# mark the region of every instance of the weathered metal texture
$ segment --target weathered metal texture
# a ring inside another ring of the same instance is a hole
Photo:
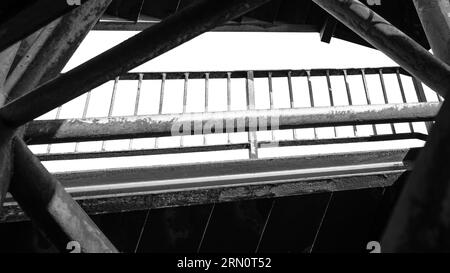
[[[14,134],[13,130],[7,128],[0,123],[0,183],[0,215],[2,212],[2,205],[10,184],[12,169],[13,167],[12,162],[13,152],[11,148],[12,143],[11,138]]]
[[[12,182],[9,190],[24,210],[41,229],[61,251],[66,251],[67,243],[74,240],[80,244],[82,252],[118,252],[115,248],[78,204],[72,198],[61,185],[45,168],[20,139],[16,138],[14,141],[14,166],[18,167],[21,166],[25,169],[19,171],[15,171],[12,177]]]
[[[254,79],[254,75],[253,71],[249,71],[247,72],[246,83],[247,106],[248,111],[249,110],[255,110],[255,96]],[[249,127],[248,137],[248,140],[250,145],[249,150],[249,157],[250,159],[254,159],[258,158],[258,148],[257,141],[256,126],[246,126]],[[237,130],[238,131],[240,129],[236,128],[235,130],[233,127],[233,131]],[[229,100],[229,106],[231,103],[231,98]],[[233,121],[233,126],[235,123],[235,121]],[[229,92],[230,96],[231,96],[231,92]],[[250,125],[250,122],[247,123]]]
[[[4,86],[5,93],[8,97],[7,100],[12,100],[10,99],[14,96],[10,96],[11,90],[23,76],[34,59],[41,50],[41,54],[44,54],[43,46],[49,37],[58,25],[60,23],[60,19],[58,19],[45,26],[42,30],[38,31],[37,37],[28,45],[26,49],[21,49],[27,52],[22,53],[22,57],[18,60],[18,55],[15,60],[17,62],[10,72]],[[39,76],[36,80],[39,81]]]
[[[61,251],[65,251],[68,241],[76,241],[81,244],[82,252],[116,252],[114,247],[94,224],[86,214],[63,188],[60,183],[49,174],[20,138],[23,129],[20,128],[14,132],[17,136],[13,144],[14,148],[14,157],[11,152],[8,158],[2,158],[2,166],[7,164],[7,159],[14,158],[14,169],[12,177],[12,182],[9,190],[22,207]],[[26,56],[21,59],[16,67],[20,72],[14,71],[9,75],[21,85],[12,92],[7,94],[9,98],[21,95],[31,90],[41,82],[57,76],[72,54],[109,4],[110,0],[104,1],[91,1],[60,19],[56,20],[38,34],[37,38],[30,42]],[[9,144],[11,148],[11,141],[9,137]],[[2,187],[6,184],[2,183]]]
[[[124,194],[102,195],[97,197],[81,198],[74,198],[88,214],[100,214],[173,207],[186,206],[247,200],[304,195],[315,194],[325,192],[330,192],[356,190],[381,187],[388,187],[393,185],[403,173],[403,171],[387,172],[346,176],[328,177],[320,177],[309,179],[303,179],[281,183],[257,183],[249,185],[241,185],[222,187],[207,187],[194,189],[190,189],[167,191],[157,191],[141,192],[129,194]],[[15,203],[10,203],[5,206],[3,215],[0,218],[0,222],[13,222],[26,220],[27,216],[23,212]]]
[[[279,22],[273,22],[273,23],[257,20],[252,21],[236,22],[231,21],[216,27],[210,31],[221,32],[318,32],[320,29],[315,25],[309,25],[291,24]],[[161,21],[158,20],[152,21],[138,21],[140,22],[124,21],[121,22],[117,21],[114,22],[102,20],[95,25],[94,30],[113,31],[120,30],[125,31],[141,31],[157,24]]]
[[[12,166],[11,157],[12,159],[11,142],[11,138],[13,134],[13,131],[6,127],[0,122],[0,212],[1,214],[3,201],[10,183],[10,181]],[[4,83],[7,75],[9,71],[20,43],[17,43],[0,53],[0,106],[3,106],[7,96],[4,89]]]
[[[426,0],[413,0],[415,6],[429,42],[433,50],[433,54],[448,64],[450,64],[450,2],[447,0],[436,0],[432,1]]]
[[[138,34],[118,45],[53,80],[42,85],[35,90],[10,103],[0,110],[0,119],[10,126],[17,127],[94,88],[105,82],[125,73],[131,69],[209,30],[259,6],[269,0],[223,1],[204,0],[192,5],[169,17],[160,23]]]
[[[450,123],[447,119],[450,115],[450,102],[445,101],[438,116],[428,141],[421,153],[399,199],[383,238],[382,245],[383,252],[425,252],[450,251],[450,174],[449,169],[450,141]]]
[[[312,0],[324,9],[371,44],[390,57],[413,75],[418,78],[440,95],[445,96],[450,85],[450,67],[440,60],[436,58],[424,48],[408,36],[399,30],[365,5],[356,0]]]
[[[408,103],[402,104],[320,107],[308,108],[236,111],[230,112],[218,112],[138,116],[78,119],[40,120],[33,121],[27,126],[25,137],[26,143],[33,144],[78,141],[91,141],[96,140],[167,136],[232,132],[240,132],[256,130],[265,130],[322,127],[330,126],[397,122],[432,121],[439,109],[441,103]]]
[[[0,25],[0,51],[2,51],[10,46],[26,37],[42,27],[73,9],[79,7],[76,5],[68,5],[72,1],[60,0],[37,0],[7,21]]]
[[[44,83],[58,76],[59,74],[87,34],[92,28],[111,2],[111,0],[102,0],[98,1],[90,1],[82,5],[61,18],[53,22],[43,30],[37,39],[31,47],[27,56],[30,58],[23,58],[12,75],[8,78],[7,85],[9,96],[12,98],[17,98],[29,92],[40,84]]]
[[[1,106],[5,103],[6,99],[6,93],[4,90],[4,85],[12,64],[17,51],[18,51],[20,44],[21,43],[16,43],[7,49],[1,52],[0,53],[0,104]]]
[[[279,158],[244,160],[163,166],[60,173],[55,174],[56,178],[61,181],[72,195],[88,213],[102,213],[143,209],[234,201],[250,199],[281,197],[286,196],[390,186],[408,169],[417,154],[417,150],[386,150],[371,152],[359,152],[340,154],[313,155],[287,158]],[[5,213],[0,221],[15,221],[23,219],[23,214],[11,200],[5,204]]]
[[[450,179],[449,164],[450,146],[449,142],[450,136],[450,124],[449,120],[450,110],[450,102],[445,101],[437,117],[428,141],[420,154],[412,173],[408,179],[392,215],[382,241],[382,251],[387,252],[450,252]],[[444,61],[450,64],[450,52],[449,48],[450,42],[450,1],[425,1],[415,0],[414,2],[435,55]]]

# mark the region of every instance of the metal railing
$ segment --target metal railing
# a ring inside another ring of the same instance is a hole
[[[48,144],[46,152],[37,154],[42,161],[56,160],[181,153],[243,149],[249,149],[249,158],[256,158],[260,147],[278,147],[323,144],[365,142],[404,139],[426,139],[426,132],[416,132],[412,122],[425,122],[429,131],[431,121],[439,107],[439,103],[428,101],[423,85],[398,66],[379,68],[289,70],[263,71],[184,72],[146,73],[128,73],[115,79],[107,115],[103,118],[89,118],[87,114],[90,107],[91,91],[86,94],[81,119],[60,119],[61,107],[56,111],[56,120],[38,120],[31,123],[28,127],[25,138],[29,144]],[[183,135],[178,147],[160,148],[158,144],[160,137],[172,135],[174,123],[164,121],[177,119],[190,121],[194,126],[194,120],[199,119],[203,126],[213,120],[225,119],[231,115],[235,117],[229,123],[233,125],[230,131],[211,132],[215,133],[228,132],[228,142],[208,146],[206,130],[183,132],[183,134],[204,134],[203,145],[185,145]],[[132,116],[120,117],[113,116],[114,108],[117,104],[116,97],[118,86],[121,80],[136,81],[136,92]],[[143,82],[149,80],[160,81],[158,109],[154,115],[139,116],[139,107],[142,101],[141,94],[147,90],[143,90]],[[183,80],[182,113],[163,113],[163,106],[167,98],[167,83],[174,80]],[[210,86],[211,80],[222,79],[226,84],[226,111],[212,111],[209,103],[214,94]],[[188,92],[191,80],[204,80],[204,93],[198,92],[194,99],[204,99],[204,107],[197,114],[187,113]],[[237,79],[245,80],[245,96],[238,98],[246,101],[247,108],[240,111],[232,110],[232,82]],[[274,78],[280,78],[287,81],[287,93],[289,97],[289,105],[280,109],[275,109]],[[255,96],[260,95],[255,87],[255,81],[267,80],[269,109],[256,109]],[[304,81],[309,97],[301,100],[309,100],[309,107],[296,107],[295,95],[300,87],[294,87],[293,80]],[[104,142],[111,139],[130,139],[128,149],[117,151],[106,151]],[[257,119],[271,117],[279,115],[277,127],[273,126],[249,126],[251,116]],[[146,149],[133,149],[133,138],[151,137],[155,138],[154,148]],[[73,152],[63,153],[55,153],[51,151],[51,144],[64,142],[76,142]],[[95,141],[102,141],[101,149],[97,151],[79,152],[78,147],[80,141]],[[337,93],[335,80],[342,80],[348,105],[336,105]],[[394,76],[401,99],[394,104],[389,99],[393,83],[387,84],[385,78]],[[374,103],[371,90],[375,76],[383,99],[384,108],[378,103]],[[317,98],[318,88],[314,88],[313,79],[326,82],[328,98]],[[231,143],[229,135],[239,130],[248,132],[248,141]],[[354,98],[355,88],[349,81],[359,81],[364,95],[363,103],[356,103]],[[273,129],[292,130],[292,138],[276,141]],[[317,133],[317,128],[330,126],[335,130],[332,137],[320,137]],[[353,127],[352,136],[340,137],[336,128],[344,125]],[[357,126],[362,124],[372,125],[372,134],[363,136],[358,135]],[[298,134],[298,128],[314,128],[314,138],[306,139]],[[272,140],[260,139],[256,131],[272,129]],[[408,122],[409,128],[408,132],[397,132],[395,123]],[[380,133],[376,124],[390,124],[391,133]],[[415,93],[415,102],[408,101],[406,91]],[[240,117],[247,117],[241,129],[237,124]],[[317,106],[319,100],[328,102],[329,107]],[[413,86],[414,90],[410,90],[405,87],[405,80],[410,81],[408,86]],[[143,125],[143,119],[153,121]],[[441,97],[437,95],[436,102],[442,101]],[[372,85],[368,83],[368,76],[372,81]]]

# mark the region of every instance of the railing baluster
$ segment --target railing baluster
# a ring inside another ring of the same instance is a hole
[[[290,108],[295,108],[294,101],[293,91],[292,82],[292,78],[291,71],[288,71],[287,76],[288,82],[288,86],[290,102]],[[293,140],[295,140],[297,139],[296,130],[294,129],[292,129],[293,135]]]
[[[251,125],[258,126],[257,122],[257,118],[256,120],[253,120],[253,125],[251,120],[249,120],[249,128],[248,137],[250,145],[249,150],[249,158],[252,159],[257,159],[258,157],[257,133],[253,130],[258,128],[251,128]],[[248,110],[254,110],[255,108],[255,104],[254,75],[253,71],[248,71],[247,74],[246,82],[247,96],[247,106]]]
[[[347,96],[349,104],[349,105],[353,105],[353,103],[351,93],[350,86],[348,80],[347,70],[345,68],[343,71],[345,85],[346,87]],[[357,135],[357,126],[355,125],[353,125],[354,136],[356,137]]]
[[[87,94],[84,107],[82,115],[82,118],[86,118],[87,117],[87,113],[90,101],[91,93],[91,91],[87,92]],[[79,142],[76,142],[74,152],[78,152],[79,144]]]
[[[186,72],[185,74],[184,72],[184,83],[183,100],[183,108],[182,112],[184,115],[187,111],[187,98],[189,75],[190,74]],[[180,147],[183,147],[184,145],[184,137],[182,134],[180,137]]]
[[[386,88],[383,74],[383,70],[381,69],[379,69],[378,74],[379,74],[380,82],[381,84],[384,101],[385,104],[388,104],[389,102],[387,95],[387,91]],[[391,129],[393,134],[396,134],[396,129],[394,124],[392,122],[391,125]]]
[[[209,72],[205,73],[205,112],[209,112],[209,73],[207,73]],[[204,135],[204,145],[208,144],[207,143],[207,135]]]
[[[139,104],[140,98],[141,89],[143,77],[143,74],[141,73],[140,72],[139,77],[137,91],[135,101],[135,105],[133,115],[136,116],[138,115]],[[129,150],[133,149],[132,148],[133,143],[133,139],[130,139],[129,144]]]
[[[160,92],[159,104],[158,109],[158,114],[162,114],[164,98],[165,93],[165,89],[166,73],[162,73]],[[155,138],[155,148],[158,148],[159,146],[159,137]]]
[[[402,98],[403,103],[407,103],[407,100],[404,88],[401,77],[399,70],[398,68],[396,71],[396,74],[400,90]],[[414,133],[414,128],[412,122],[409,122],[410,131],[413,133]]]
[[[119,77],[116,77],[114,83],[112,93],[109,110],[108,113],[108,117],[111,117],[113,112],[114,107],[115,99]],[[101,151],[105,151],[105,141],[102,141]]]
[[[231,72],[227,72],[227,111],[231,111]],[[231,143],[230,134],[231,133],[227,133],[228,144],[229,143]]]
[[[330,75],[329,70],[326,70],[326,77],[328,90],[330,102],[330,106],[334,106],[335,104],[334,105],[333,91],[331,83]],[[337,129],[336,127],[332,127],[334,128],[334,136],[337,137]]]
[[[372,103],[368,87],[365,71],[364,69],[361,69],[361,75],[363,83],[365,93],[366,101],[368,105],[371,105]],[[372,124],[373,131],[374,135],[378,135],[377,129],[375,124]]]
[[[306,71],[307,76],[308,88],[309,92],[310,102],[311,107],[315,107],[313,92],[311,76],[311,71],[309,70]],[[316,128],[313,128],[314,132],[314,138],[317,139],[318,137]]]
[[[270,109],[273,110],[274,108],[274,100],[273,93],[272,76],[272,72],[268,72],[268,81],[269,93],[269,97]],[[271,129],[272,141],[275,141],[275,137],[273,129],[272,131]]]

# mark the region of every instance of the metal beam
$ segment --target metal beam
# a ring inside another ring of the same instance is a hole
[[[252,21],[238,22],[231,21],[224,24],[225,25],[218,26],[210,30],[214,32],[317,32],[321,29],[315,25],[299,24],[291,24],[276,22],[272,23],[256,20]],[[140,21],[136,22],[130,21],[104,21],[100,20],[95,26],[93,30],[110,31],[142,31],[159,23],[159,20],[153,21]]]
[[[67,244],[71,241],[75,241],[80,244],[82,252],[118,252],[115,248],[78,204],[72,198],[65,190],[58,180],[51,175],[34,155],[29,150],[21,139],[15,138],[13,147],[14,151],[14,166],[22,166],[22,170],[14,172],[11,185],[9,190],[14,197],[27,214],[45,233],[60,251],[66,251]]]
[[[450,103],[447,99],[442,106],[428,140],[417,161],[416,166],[407,181],[389,222],[382,241],[383,252],[450,252],[450,174],[449,170],[450,154],[450,122],[449,118],[450,112]],[[449,47],[450,39],[450,1],[429,1],[413,0],[434,53],[445,62],[450,63],[450,51]]]
[[[361,75],[361,70],[364,70],[365,74],[368,75],[379,74],[380,70],[385,74],[396,74],[397,69],[401,75],[410,76],[409,73],[400,67],[395,67],[369,68],[364,68],[334,69],[313,69],[291,70],[253,70],[254,78],[267,78],[269,73],[271,73],[272,78],[279,77],[286,77],[290,73],[290,77],[305,77],[309,74],[311,77],[320,76],[343,76],[344,70],[346,71],[347,76],[352,75]],[[207,72],[210,79],[219,79],[228,78],[228,73],[231,73],[230,78],[246,78],[248,71],[242,70],[238,70],[236,71],[215,71],[201,72],[197,71],[175,72],[155,72],[133,73],[126,73],[120,76],[120,80],[139,80],[139,75],[142,74],[144,80],[161,80],[162,74],[166,74],[166,80],[177,79],[184,79],[185,73],[189,73],[189,79],[204,79]]]
[[[447,93],[450,85],[450,67],[440,60],[435,57],[415,41],[388,22],[365,5],[356,0],[312,0],[324,9],[371,44],[391,58],[406,70],[426,84],[436,92],[443,96]]]
[[[64,189],[59,182],[49,174],[20,138],[23,131],[21,127],[15,132],[14,151],[14,156],[10,155],[14,160],[14,168],[11,185],[8,189],[24,210],[61,251],[65,251],[68,241],[77,241],[81,246],[82,252],[116,252],[115,248],[98,229],[92,221]],[[19,86],[12,93],[8,94],[10,98],[21,95],[29,91],[40,83],[58,75],[61,70],[86,35],[110,3],[110,0],[100,0],[87,2],[62,18],[57,20],[40,32],[39,36],[29,48],[25,60],[18,61],[18,66],[21,71],[21,75],[17,75],[14,70],[9,77],[15,77]],[[6,162],[3,157],[2,164]]]
[[[140,33],[107,51],[53,80],[42,85],[33,91],[8,104],[0,110],[0,119],[13,128],[22,125],[66,102],[96,87],[105,82],[125,73],[131,69],[209,30],[251,10],[269,1],[268,0],[224,1],[203,0],[186,8],[164,20],[160,23]]]
[[[13,130],[6,128],[0,121],[0,214],[2,211],[2,205],[8,188],[10,183],[11,174],[12,168],[12,164],[11,160],[12,156],[11,145],[11,138],[13,134]],[[4,88],[4,83],[13,61],[17,51],[20,44],[19,42],[0,53],[0,106],[3,106],[6,101],[7,95]]]
[[[156,115],[100,118],[50,120],[37,120],[30,123],[27,127],[25,138],[26,142],[31,144],[79,141],[90,141],[108,139],[115,139],[200,134],[231,132],[241,132],[255,130],[265,130],[322,127],[342,125],[379,124],[394,122],[432,121],[439,110],[440,103],[408,103],[402,104],[322,107],[267,110],[249,110],[229,112],[218,112]]]
[[[18,64],[15,70],[9,76],[7,80],[6,90],[9,94],[9,100],[19,97],[29,92],[40,84],[44,83],[58,76],[73,54],[88,33],[111,2],[111,0],[99,0],[85,3],[65,16],[53,22],[44,29],[28,51],[27,58],[23,58]]]
[[[204,152],[220,151],[239,150],[249,149],[249,143],[240,143],[236,144],[210,145],[168,148],[134,149],[130,150],[108,151],[79,152],[61,153],[47,153],[37,154],[37,157],[42,161],[69,160],[77,159],[100,158],[125,157],[130,156],[156,155]],[[275,143],[271,141],[261,141],[257,143],[258,148],[265,147],[281,147],[300,146],[317,145],[338,144],[353,143],[372,142],[398,140],[413,140],[411,139],[426,141],[427,135],[419,133],[400,133],[402,134],[380,135],[361,137],[351,137],[319,139],[304,139],[296,140],[278,141]]]
[[[33,1],[31,5],[27,6],[17,14],[7,21],[0,25],[0,52],[17,42],[23,39],[52,21],[79,6],[68,4],[73,1],[59,0],[39,0],[37,1]]]
[[[328,16],[325,21],[320,31],[320,35],[321,41],[326,43],[330,43],[338,23],[336,19],[334,17]]]
[[[263,198],[268,198],[369,188],[391,186],[404,173],[415,158],[416,150],[400,149],[402,150],[388,150],[300,156],[285,158],[272,158],[188,164],[180,164],[173,166],[162,166],[84,171],[80,172],[56,173],[55,177],[61,181],[72,195],[88,213],[103,213],[175,206],[182,206]],[[0,221],[14,221],[23,219],[23,214],[13,202],[6,202],[4,214]]]
[[[413,0],[415,6],[429,42],[433,50],[433,54],[448,64],[450,64],[450,2],[447,0],[436,0],[432,1],[426,0]]]
[[[20,43],[16,43],[16,44],[7,49],[2,52],[0,52],[0,106],[3,106],[6,101],[7,97],[7,93],[5,90],[5,82],[8,74],[17,52],[20,46]]]

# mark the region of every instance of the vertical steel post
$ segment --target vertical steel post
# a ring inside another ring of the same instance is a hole
[[[257,159],[258,157],[258,151],[257,136],[256,132],[258,124],[258,120],[256,119],[250,119],[249,122],[249,128],[248,137],[250,146],[249,149],[249,158],[252,159]],[[246,82],[247,100],[248,110],[254,110],[255,108],[255,100],[254,79],[254,75],[253,71],[248,71],[247,73]]]

